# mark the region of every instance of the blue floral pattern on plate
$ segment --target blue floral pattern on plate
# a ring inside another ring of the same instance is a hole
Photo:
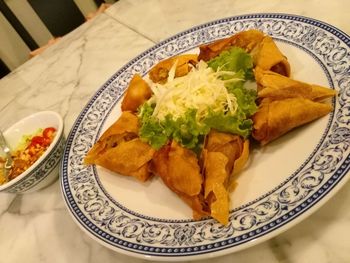
[[[99,89],[79,115],[68,137],[61,167],[61,186],[65,200],[70,211],[81,227],[104,244],[119,251],[138,256],[150,255],[169,260],[181,257],[190,259],[208,253],[224,254],[249,246],[248,242],[254,240],[258,241],[277,234],[278,230],[294,220],[298,220],[312,211],[315,206],[329,198],[349,177],[350,115],[350,38],[344,33],[332,26],[316,20],[299,16],[280,14],[254,14],[227,18],[198,26],[178,34],[158,44],[136,57],[117,72]],[[99,183],[96,169],[83,165],[83,158],[97,139],[104,122],[121,97],[131,78],[137,72],[145,76],[151,67],[161,60],[171,56],[191,50],[201,44],[231,35],[237,32],[255,27],[278,40],[308,52],[323,69],[330,84],[338,93],[337,99],[333,101],[334,109],[320,142],[301,167],[272,190],[253,201],[231,211],[228,226],[223,226],[210,219],[198,221],[190,220],[167,220],[149,217],[132,211],[112,199]]]

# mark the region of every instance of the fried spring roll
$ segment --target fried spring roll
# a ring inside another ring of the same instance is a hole
[[[210,215],[214,218],[221,223],[226,225],[228,223],[229,211],[229,202],[228,179],[229,175],[226,168],[229,160],[223,153],[217,152],[207,152],[205,155],[206,162],[205,171],[205,184],[204,186],[205,192],[204,196],[209,206],[210,210]]]
[[[137,137],[138,129],[139,124],[137,116],[127,111],[121,113],[121,115],[116,122],[113,123],[102,135],[89,151],[84,160],[85,164],[93,164],[97,158],[107,150],[115,146],[123,141]]]
[[[234,46],[242,48],[248,52],[250,52],[263,40],[264,34],[258,30],[253,29],[244,31],[237,33],[230,37],[219,40],[209,44],[200,46],[200,52],[197,60],[202,60],[207,61],[217,56],[223,51],[228,49]]]
[[[254,65],[260,67],[265,70],[269,70],[286,76],[290,76],[290,65],[287,59],[281,52],[271,37],[266,35],[262,32],[258,30],[253,29],[245,31],[239,32],[228,38],[222,39],[209,44],[200,46],[200,52],[197,60],[202,60],[207,61],[219,55],[223,51],[228,49],[234,46],[242,48],[247,52],[251,54],[254,61]]]
[[[175,77],[178,77],[186,75],[190,70],[191,69],[191,65],[195,65],[197,63],[198,59],[198,55],[194,54],[186,54],[184,55],[180,55],[169,58],[164,60],[160,62],[152,68],[149,72],[149,77],[153,82],[158,83],[164,83],[167,81],[170,69],[174,64],[176,62],[176,66]]]
[[[249,152],[249,140],[244,141],[240,136],[227,133],[218,132],[213,130],[207,135],[205,148],[203,150],[202,154],[205,179],[204,186],[204,197],[209,207],[211,216],[223,224],[227,224],[229,215],[229,193],[233,186],[233,175],[237,174],[243,167],[248,158]]]
[[[313,101],[322,101],[328,98],[333,97],[336,93],[334,90],[314,84],[310,84],[292,79],[270,71],[265,71],[258,67],[254,71],[256,81],[258,86],[258,97],[263,99],[264,98],[268,98],[272,100],[279,100],[287,98],[300,97],[309,99]]]
[[[203,178],[200,172],[200,168],[195,153],[188,149],[184,148],[174,141],[169,144],[164,146],[154,154],[151,164],[151,171],[160,177],[167,187],[175,193],[193,209],[193,218],[198,219],[208,214],[205,210],[205,206],[203,198],[202,188]]]
[[[94,164],[99,165],[109,170],[122,174],[122,175],[133,176],[142,181],[147,180],[151,175],[148,168],[150,160],[151,160],[154,153],[152,147],[147,144],[142,142],[138,137],[138,120],[137,116],[128,111],[124,111],[115,123],[112,124],[103,134],[97,142],[87,154],[84,160],[85,164]]]
[[[269,70],[288,77],[290,76],[290,65],[286,57],[284,56],[270,36],[265,36],[252,53],[255,66],[260,68],[264,70]]]
[[[152,94],[152,90],[151,89],[145,80],[143,80],[141,76],[139,74],[135,74],[130,83],[127,89],[121,105],[121,110],[123,111],[127,111],[136,112],[139,107],[140,106],[150,98]]]
[[[259,106],[259,110],[252,117],[254,123],[252,137],[264,145],[281,136],[291,130],[295,128],[319,118],[329,113],[332,109],[331,105],[318,102],[303,98],[288,98],[281,100],[276,100],[272,101],[268,99],[263,100]]]
[[[120,174],[128,176],[132,176],[143,182],[147,180],[151,175],[149,171],[148,165],[152,158],[155,150],[146,143],[142,142],[138,137],[129,141],[124,142],[116,146],[109,149],[98,157],[94,162],[94,164],[101,166],[107,169]]]

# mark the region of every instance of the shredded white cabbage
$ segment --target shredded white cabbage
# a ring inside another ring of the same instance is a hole
[[[153,115],[160,120],[164,120],[166,115],[171,114],[175,120],[181,116],[183,116],[188,109],[197,109],[197,120],[200,121],[208,114],[208,108],[216,112],[222,111],[226,112],[228,111],[233,115],[236,111],[238,106],[236,97],[227,91],[224,84],[227,82],[242,80],[237,78],[232,78],[228,80],[223,80],[218,77],[224,75],[229,75],[233,76],[236,73],[228,71],[215,71],[207,65],[204,61],[200,61],[187,75],[175,78],[175,73],[177,62],[177,60],[170,70],[167,82],[165,84],[151,83],[151,88],[153,92],[153,95],[149,102],[156,104]]]

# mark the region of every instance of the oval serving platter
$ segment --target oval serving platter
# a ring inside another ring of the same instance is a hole
[[[61,189],[68,209],[79,226],[95,240],[112,249],[125,254],[146,259],[175,261],[197,259],[228,254],[260,243],[284,231],[307,217],[334,195],[349,178],[350,147],[350,74],[349,70],[350,38],[345,33],[330,25],[310,18],[284,14],[252,14],[227,18],[201,25],[180,33],[158,44],[139,55],[114,74],[93,96],[77,118],[68,136],[60,171]],[[248,165],[237,178],[238,186],[231,195],[231,206],[229,224],[224,226],[211,219],[207,219],[196,221],[191,219],[191,210],[162,184],[158,177],[144,184],[130,178],[111,173],[103,168],[83,165],[84,156],[106,128],[116,120],[120,113],[120,100],[132,76],[136,73],[146,76],[151,67],[161,60],[171,56],[195,50],[199,45],[232,35],[237,32],[255,27],[272,36],[281,50],[288,58],[291,65],[293,78],[331,87],[337,91],[337,97],[332,101],[334,108],[332,113],[310,124],[293,131],[264,147],[253,147]]]

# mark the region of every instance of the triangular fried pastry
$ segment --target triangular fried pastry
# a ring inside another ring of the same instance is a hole
[[[84,160],[85,164],[94,164],[96,159],[107,150],[121,143],[121,142],[129,140],[133,138],[137,137],[139,126],[138,117],[132,113],[127,111],[123,111],[121,115],[102,135],[86,156]]]
[[[151,164],[150,170],[155,174],[161,177],[166,186],[175,193],[191,207],[193,211],[193,218],[198,219],[208,214],[205,210],[205,205],[203,199],[202,187],[203,179],[202,175],[201,175],[197,157],[194,152],[181,146],[173,140],[172,142],[155,152]]]
[[[205,145],[205,149],[209,152],[219,152],[225,155],[228,159],[226,169],[229,177],[233,171],[236,160],[241,156],[243,149],[244,140],[240,136],[228,133],[220,132],[212,129],[208,135],[207,134]],[[229,181],[232,178],[228,178]]]
[[[210,209],[210,215],[221,223],[228,224],[229,206],[229,193],[233,185],[232,175],[235,174],[235,169],[241,169],[244,165],[248,157],[249,150],[244,147],[248,146],[240,136],[211,130],[206,139],[205,146],[202,152],[203,173],[205,178],[204,185],[204,197]],[[244,157],[241,158],[244,152]]]
[[[234,46],[242,48],[249,53],[254,49],[256,45],[262,41],[264,34],[258,30],[253,29],[249,30],[243,31],[237,33],[230,37],[218,40],[213,42],[209,44],[200,46],[200,52],[197,60],[202,60],[207,61],[219,55],[222,51],[227,50]]]
[[[125,95],[121,104],[121,110],[123,111],[127,111],[136,112],[139,107],[140,106],[150,98],[152,94],[152,90],[151,89],[147,83],[139,74],[135,74],[133,78],[132,78],[128,87],[126,91]]]
[[[235,161],[233,170],[231,174],[231,180],[229,183],[229,190],[232,191],[235,187],[237,183],[234,180],[235,175],[236,175],[242,171],[248,161],[249,157],[250,147],[250,141],[249,139],[245,139],[243,144],[243,148],[241,154]]]
[[[329,88],[324,87],[317,85],[310,84],[300,81],[289,78],[271,71],[265,71],[258,67],[256,67],[254,73],[258,88],[258,98],[268,98],[271,100],[281,100],[281,99],[298,97],[305,98],[315,101],[321,101],[334,96],[336,93],[335,91]]]
[[[176,64],[175,77],[178,77],[186,75],[191,69],[191,65],[195,65],[197,63],[198,59],[198,55],[196,54],[183,54],[185,55],[180,55],[172,57],[169,58],[161,61],[152,68],[149,72],[149,78],[155,83],[164,83],[166,82],[168,78],[169,72],[175,62]]]
[[[252,137],[264,145],[281,136],[291,130],[297,127],[319,118],[327,114],[332,110],[332,106],[328,104],[317,102],[303,98],[288,98],[281,100],[276,100],[272,101],[268,99],[263,100],[259,106],[259,110],[252,117],[254,123],[253,128]]]
[[[147,180],[151,175],[149,171],[148,165],[153,156],[155,150],[151,146],[146,143],[142,142],[138,137],[129,141],[124,142],[116,146],[109,149],[102,154],[100,154],[98,158],[94,160],[94,164],[101,166],[109,170],[113,171],[122,175],[132,176],[143,182]]]
[[[205,192],[204,197],[209,205],[210,211],[210,215],[221,223],[226,224],[228,223],[229,209],[229,202],[228,179],[229,175],[226,168],[228,162],[228,158],[222,153],[218,152],[207,152],[205,155],[206,160],[205,173],[205,182],[204,186]]]
[[[199,194],[201,190],[203,179],[200,173],[200,169],[197,158],[194,152],[181,146],[174,141],[172,141],[170,150],[168,156],[168,182],[177,190],[190,196],[194,196]]]
[[[114,123],[105,131],[97,142],[87,154],[84,160],[85,164],[95,164],[103,167],[109,170],[119,173],[123,175],[132,176],[142,181],[146,181],[151,175],[148,167],[154,153],[154,149],[149,145],[141,141],[138,137],[138,133],[139,125],[137,116],[128,111],[124,111],[115,123]]]
[[[334,96],[337,94],[335,90],[321,86],[314,84],[310,84],[312,88],[312,95],[310,98],[311,100],[320,102],[326,99]]]
[[[286,57],[284,56],[270,36],[265,36],[263,39],[256,47],[252,52],[252,54],[255,66],[260,68],[264,70],[269,70],[288,77],[290,76],[290,65]]]

